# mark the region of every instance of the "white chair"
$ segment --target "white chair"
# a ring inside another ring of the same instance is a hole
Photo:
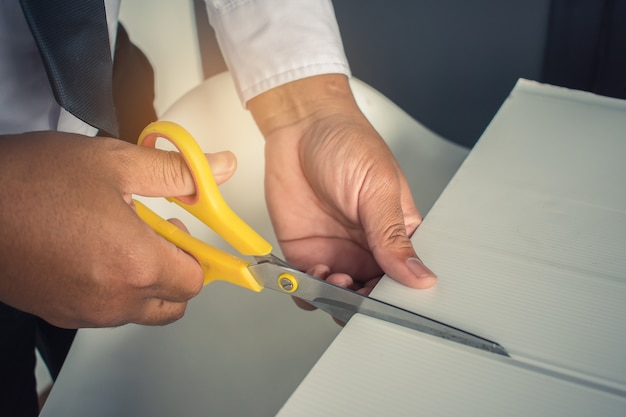
[[[272,240],[273,234],[266,209],[263,190],[264,153],[264,140],[250,113],[241,106],[230,74],[226,72],[210,78],[180,98],[160,118],[179,123],[193,135],[205,151],[210,152],[227,149],[234,152],[238,159],[238,168],[234,177],[220,188],[225,198],[237,213],[254,227],[263,235]],[[360,108],[389,145],[399,162],[408,179],[417,205],[423,215],[427,213],[466,156],[468,150],[444,139],[430,131],[373,88],[358,80],[352,78],[351,85]],[[172,211],[171,215],[179,215]]]

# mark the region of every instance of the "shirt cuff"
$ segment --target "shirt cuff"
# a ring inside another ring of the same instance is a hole
[[[350,76],[350,69],[344,52],[340,34],[332,5],[329,0],[207,0],[206,4],[210,22],[216,32],[216,36],[226,63],[232,75],[241,100],[244,104],[253,97],[277,86],[303,78],[321,74],[338,73]]]

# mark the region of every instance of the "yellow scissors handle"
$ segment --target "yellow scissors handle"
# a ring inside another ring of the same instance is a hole
[[[156,139],[161,138],[166,139],[176,146],[186,160],[194,179],[196,192],[193,196],[171,198],[167,200],[174,202],[199,219],[223,238],[241,254],[249,256],[263,256],[269,254],[272,249],[271,245],[253,229],[234,213],[222,197],[214,178],[205,154],[195,140],[184,128],[173,122],[160,121],[149,124],[143,131],[138,142],[140,146],[155,147]]]
[[[185,159],[194,179],[195,187],[195,195],[189,196],[168,198],[168,200],[177,204],[207,225],[244,256],[263,256],[271,254],[272,246],[231,210],[224,200],[219,190],[204,152],[190,134],[180,126],[172,122],[158,121],[147,126],[141,134],[138,142],[139,146],[155,147],[157,139],[162,138],[171,142],[180,152]],[[205,271],[205,284],[215,279],[224,280],[257,291],[262,288],[247,269],[249,263],[209,245],[191,236],[160,217],[138,201],[135,202],[138,214],[159,234],[196,258]]]
[[[226,281],[236,285],[258,292],[264,288],[252,275],[248,267],[251,263],[209,245],[185,232],[166,220],[162,218],[140,202],[134,201],[138,215],[155,230],[158,234],[195,258],[202,268],[204,275],[204,285],[216,280]]]

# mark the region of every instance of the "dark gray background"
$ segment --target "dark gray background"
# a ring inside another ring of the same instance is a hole
[[[472,147],[520,77],[626,99],[626,0],[402,0],[334,0],[334,5],[346,51],[354,76],[373,86],[427,127],[446,138],[467,147]],[[207,33],[211,32],[202,0],[196,1],[205,77],[226,70],[216,44]]]

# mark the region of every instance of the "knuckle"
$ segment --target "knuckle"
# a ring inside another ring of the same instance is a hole
[[[400,221],[395,221],[395,217],[388,214],[381,217],[377,227],[374,227],[368,238],[373,251],[385,251],[389,250],[398,251],[412,250],[412,244],[408,237],[406,228],[404,223]]]
[[[204,280],[202,279],[194,279],[189,287],[189,293],[190,297],[188,298],[192,298],[198,295],[201,291],[204,285]]]
[[[181,304],[176,304],[175,307],[171,313],[168,321],[167,324],[177,321],[183,318],[185,314],[187,304],[185,303],[179,303]]]
[[[189,170],[185,161],[179,153],[174,151],[165,152],[164,162],[161,166],[162,179],[169,188],[176,189],[184,189],[190,177]]]
[[[150,320],[148,320],[147,324],[154,325],[159,325],[161,326],[170,324],[183,318],[185,314],[187,305],[187,302],[179,303],[167,303],[162,300],[158,300],[158,304],[153,309]]]
[[[384,240],[387,244],[389,246],[397,247],[410,246],[410,242],[407,237],[405,224],[394,223],[387,226],[387,227],[383,232]]]

